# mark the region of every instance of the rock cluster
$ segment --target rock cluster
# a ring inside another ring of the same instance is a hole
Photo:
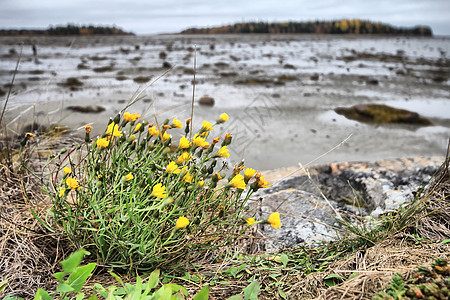
[[[276,230],[267,225],[261,225],[261,232],[266,238],[264,244],[266,250],[274,250],[280,248],[294,246],[303,242],[309,244],[336,238],[336,230],[340,229],[336,218],[344,218],[351,221],[354,215],[376,217],[384,213],[391,211],[412,200],[416,192],[426,185],[444,161],[443,157],[431,158],[394,159],[368,163],[359,162],[334,164],[313,167],[308,171],[304,170],[300,175],[286,177],[277,181],[269,188],[260,190],[250,203],[250,211],[255,212],[259,219],[267,218],[270,212],[279,211],[283,223],[281,229]]]

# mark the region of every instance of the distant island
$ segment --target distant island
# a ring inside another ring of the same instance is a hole
[[[126,32],[121,29],[114,26],[110,27],[106,26],[83,25],[81,26],[70,24],[64,26],[51,26],[46,29],[0,29],[0,36],[57,36],[80,35],[86,36],[93,35],[134,35],[134,33]]]
[[[182,34],[260,34],[258,33],[267,34],[352,34],[357,35],[362,34],[389,35],[427,36],[432,36],[432,31],[430,27],[426,26],[418,26],[410,28],[400,27],[395,27],[388,24],[355,19],[351,20],[343,19],[344,20],[326,21],[294,22],[279,22],[275,23],[261,22],[253,22],[237,23],[233,25],[228,25],[216,27],[204,28],[189,28],[179,33]]]

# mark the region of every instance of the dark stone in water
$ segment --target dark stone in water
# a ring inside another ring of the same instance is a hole
[[[66,108],[74,112],[89,113],[99,113],[105,111],[105,108],[101,106],[95,105],[89,105],[85,106],[70,106]]]
[[[213,98],[209,96],[206,95],[202,97],[198,100],[198,102],[200,105],[209,106],[213,106],[215,102],[214,98]]]
[[[335,108],[336,113],[343,115],[347,118],[353,120],[366,123],[382,124],[399,123],[416,125],[427,126],[432,125],[431,121],[425,118],[421,117],[418,113],[381,104],[362,104],[346,108],[342,107]]]
[[[135,77],[133,80],[137,83],[145,83],[149,82],[152,77],[153,76],[137,76],[139,77]]]

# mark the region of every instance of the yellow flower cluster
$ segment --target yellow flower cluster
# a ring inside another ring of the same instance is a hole
[[[125,112],[123,116],[125,121],[129,122],[133,122],[137,120],[137,119],[141,117],[141,115],[136,113],[130,114],[132,113],[126,112]]]

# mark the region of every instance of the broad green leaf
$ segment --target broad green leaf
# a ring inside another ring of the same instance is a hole
[[[236,295],[234,295],[226,299],[229,300],[241,300],[243,299],[242,295],[238,294]]]
[[[325,277],[324,278],[324,284],[329,287],[335,286],[336,285],[340,282],[344,281],[345,279],[345,278],[339,275],[335,274],[331,274]]]
[[[288,261],[289,260],[287,255],[286,254],[282,254],[280,257],[280,259],[283,265],[283,268],[286,268]]]
[[[193,300],[208,300],[210,289],[209,285],[207,285],[201,289],[194,297]]]
[[[244,299],[247,300],[255,300],[259,299],[257,297],[259,293],[260,289],[260,285],[258,281],[252,281],[247,287],[243,289],[245,297]]]
[[[74,288],[73,288],[66,283],[67,282],[63,282],[59,284],[57,288],[57,292],[66,293],[74,292]]]
[[[446,244],[450,243],[450,239],[445,239],[447,240],[444,240],[440,243],[442,244]]]
[[[76,300],[83,300],[85,295],[84,293],[81,293],[77,295]]]
[[[92,273],[96,266],[96,263],[90,263],[90,264],[80,267],[79,267],[71,274],[66,282],[73,288],[75,292],[80,292],[84,284],[87,279]]]
[[[89,300],[98,300],[98,298],[96,294],[94,294],[87,299]]]
[[[52,297],[48,295],[48,293],[44,290],[39,288],[36,293],[35,296],[34,300],[52,300]]]
[[[62,272],[58,272],[52,275],[59,281],[57,282],[62,282],[64,278],[64,276],[68,273]]]
[[[147,287],[145,290],[144,294],[147,295],[152,289],[156,288],[159,283],[160,270],[158,269],[156,270],[154,270],[150,275],[147,283]]]
[[[74,272],[74,271],[80,264],[82,260],[85,255],[89,255],[90,253],[83,249],[81,249],[71,254],[68,258],[61,262],[63,269],[66,274]]]
[[[9,294],[9,295],[6,296],[2,299],[5,300],[22,300],[24,299],[18,296]]]
[[[176,284],[166,284],[165,286],[171,289],[172,293],[177,293],[175,292],[181,291],[184,296],[189,296],[188,291],[183,286]]]

